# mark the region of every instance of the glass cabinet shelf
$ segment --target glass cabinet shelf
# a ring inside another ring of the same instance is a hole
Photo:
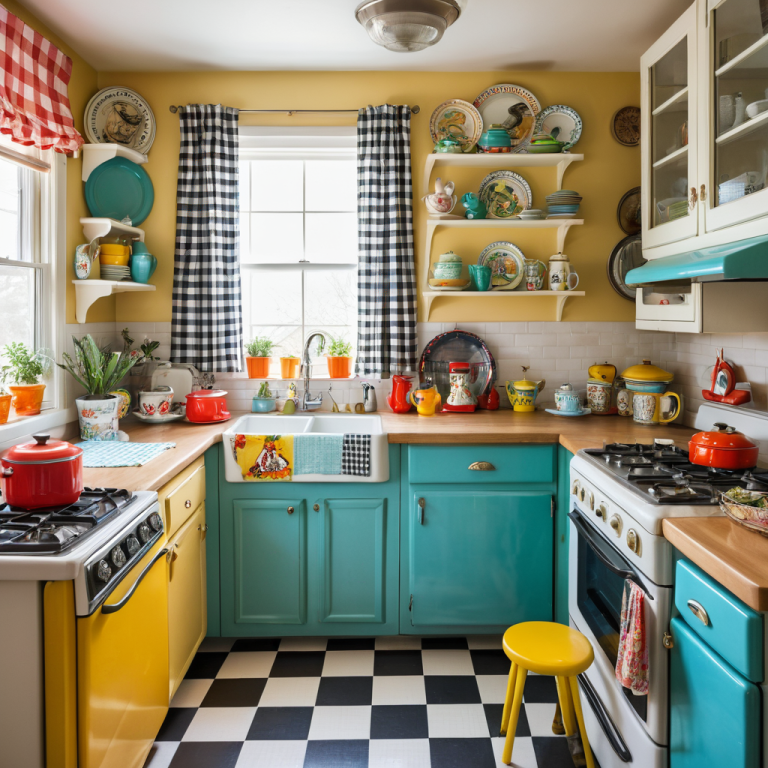
[[[768,110],[756,116],[755,118],[749,119],[737,127],[728,130],[716,138],[716,144],[720,145],[724,145],[728,144],[760,129],[765,128],[768,120]]]
[[[686,145],[677,149],[659,160],[653,163],[653,168],[657,169],[671,163],[676,160],[681,159],[683,155],[687,152],[688,146]]]
[[[745,70],[768,69],[768,35],[765,35],[753,44],[715,71],[715,76],[720,77],[734,70]],[[737,76],[741,77],[746,76],[744,72],[739,72]],[[761,76],[766,77],[765,72]]]
[[[663,103],[652,111],[652,115],[656,116],[665,112],[670,113],[677,112],[688,113],[688,94],[689,90],[687,86],[674,94]]]

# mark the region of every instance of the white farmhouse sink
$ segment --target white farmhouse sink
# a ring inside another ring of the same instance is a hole
[[[286,415],[264,414],[251,414],[240,417],[222,436],[225,461],[225,474],[227,482],[260,482],[244,480],[232,453],[232,439],[236,434],[255,435],[282,435],[363,434],[371,436],[371,476],[306,474],[293,476],[292,483],[321,482],[325,483],[352,482],[386,482],[389,478],[388,444],[379,415],[369,415],[321,413]]]

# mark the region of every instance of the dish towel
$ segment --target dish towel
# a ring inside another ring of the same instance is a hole
[[[623,594],[618,655],[615,673],[618,681],[636,695],[647,695],[649,687],[649,660],[644,611],[645,594],[638,585],[626,579]]]
[[[330,475],[339,475],[342,471],[342,453],[344,437],[342,434],[321,435],[317,434],[308,435],[302,434],[296,434],[294,440],[295,475],[315,474]]]
[[[370,459],[371,435],[353,434],[345,434],[343,437],[343,445],[341,465],[341,473],[345,475],[370,476]]]
[[[175,443],[136,443],[117,441],[85,441],[78,444],[83,451],[83,467],[90,468],[141,467],[170,448],[175,448]]]
[[[230,439],[234,458],[240,469],[244,481],[291,481],[294,470],[294,436],[268,435],[252,435],[238,434]]]

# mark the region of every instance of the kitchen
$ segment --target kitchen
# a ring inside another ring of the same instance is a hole
[[[0,693],[1,766],[372,766],[765,765],[766,547],[759,530],[768,451],[764,156],[763,3],[759,0],[652,3],[631,12],[597,0],[577,12],[557,1],[548,15],[495,2],[429,2],[431,40],[401,41],[385,15],[391,1],[303,8],[291,18],[278,6],[232,4],[238,23],[211,36],[207,13],[161,7],[142,19],[90,2],[6,2],[1,38],[57,65],[55,111],[36,118],[7,70],[0,156],[4,251],[0,264],[0,446],[3,468],[0,549],[4,694]],[[584,657],[568,674],[521,656],[525,628],[552,639],[567,628]],[[621,638],[635,627],[645,668]]]

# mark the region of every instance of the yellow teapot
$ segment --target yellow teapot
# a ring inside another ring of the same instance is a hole
[[[535,401],[537,396],[545,386],[545,380],[535,381],[528,380],[525,376],[529,366],[522,366],[523,375],[523,379],[512,383],[507,380],[506,385],[507,394],[514,410],[518,412],[531,412],[535,410]]]
[[[409,400],[416,408],[419,415],[429,417],[434,416],[436,411],[441,409],[442,403],[440,394],[435,387],[431,387],[409,392]]]

